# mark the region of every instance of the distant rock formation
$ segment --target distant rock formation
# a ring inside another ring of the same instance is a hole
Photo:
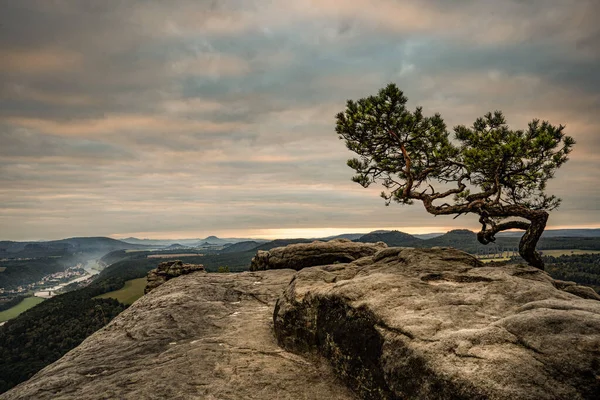
[[[374,243],[363,243],[353,242],[348,239],[336,239],[327,242],[317,241],[310,243],[302,243],[294,244],[283,247],[274,248],[268,251],[259,250],[251,262],[250,270],[253,271],[275,269],[290,269],[299,270],[309,267],[337,263],[346,263],[354,261],[363,257],[370,256],[382,249],[388,246],[382,242]]]
[[[195,273],[173,279],[151,291],[68,354],[13,389],[1,395],[0,399],[189,399],[489,399],[493,400],[524,399],[597,399],[600,386],[600,304],[584,287],[550,278],[546,273],[532,267],[512,265],[490,266],[461,251],[450,249],[387,248],[382,244],[366,246],[367,257],[351,251],[347,241],[341,241],[273,249],[260,266],[269,269],[284,266],[282,259],[288,260],[290,268],[232,274]],[[352,257],[354,261],[300,268],[319,261],[318,248],[325,254],[320,260],[335,256]]]
[[[276,338],[283,348],[306,355],[319,355],[327,358],[338,375],[364,399],[597,399],[600,392],[600,301],[580,298],[591,298],[593,291],[584,287],[555,281],[542,271],[528,266],[486,266],[470,255],[454,249],[429,249],[389,248],[353,263],[315,267],[299,271],[275,307],[274,318]]]
[[[146,294],[167,281],[176,277],[194,272],[205,271],[204,266],[197,264],[185,264],[180,260],[173,261],[161,262],[158,267],[150,271],[147,276],[147,283],[144,292]]]

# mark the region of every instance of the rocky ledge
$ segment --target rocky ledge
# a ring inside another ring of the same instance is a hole
[[[314,244],[270,250],[270,254],[286,254],[296,260],[293,268],[231,274],[192,273],[169,280],[146,295],[78,347],[19,386],[0,396],[4,399],[323,399],[597,399],[600,392],[600,303],[593,292],[572,283],[555,281],[542,271],[527,266],[489,266],[458,250],[371,247],[370,254],[350,262],[330,261],[326,264],[293,271],[299,265],[314,264],[318,248],[327,246]],[[282,265],[278,257],[267,257],[262,265],[267,269]]]
[[[542,271],[528,266],[486,266],[470,255],[454,249],[387,248],[370,257],[348,264],[313,267],[298,272],[274,309],[275,334],[282,347],[301,354],[326,357],[340,377],[364,399],[597,399],[600,392],[600,301],[581,298],[598,296],[589,288],[554,280]]]

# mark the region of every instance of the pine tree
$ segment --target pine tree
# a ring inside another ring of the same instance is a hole
[[[544,270],[544,264],[535,247],[546,225],[550,211],[559,207],[560,199],[545,193],[547,181],[554,176],[556,170],[566,162],[575,142],[572,137],[564,135],[564,125],[556,126],[534,119],[525,130],[512,130],[508,126],[502,112],[496,110],[476,119],[471,128],[461,125],[454,127],[454,141],[450,141],[450,135],[441,116],[437,113],[431,117],[424,116],[420,106],[413,113],[406,108],[407,97],[393,83],[380,90],[378,95],[347,102],[345,111],[336,115],[336,132],[359,157],[348,160],[348,164],[357,174],[351,179],[365,187],[379,181],[385,189],[381,194],[388,206],[392,201],[410,205],[416,200],[421,201],[428,212],[434,215],[451,215],[478,214],[481,228],[477,235],[479,242],[487,244],[495,241],[495,233],[510,229],[526,230],[519,243],[519,254],[532,266]]]

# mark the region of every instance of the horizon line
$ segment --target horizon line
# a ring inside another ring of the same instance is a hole
[[[463,228],[433,227],[422,228],[408,227],[401,228],[397,227],[363,227],[361,228],[283,228],[261,229],[227,230],[216,230],[212,234],[191,233],[179,231],[163,233],[159,232],[141,232],[119,233],[104,235],[95,235],[89,236],[79,235],[56,238],[18,239],[0,239],[1,240],[20,242],[41,242],[83,237],[105,237],[117,240],[123,240],[129,238],[141,240],[203,240],[211,236],[221,239],[246,239],[265,240],[288,239],[315,239],[324,238],[346,234],[366,234],[376,231],[398,231],[413,235],[444,234],[454,230],[465,229],[476,233],[480,231],[467,227]],[[558,226],[545,229],[545,231],[560,230],[589,230],[600,229],[600,226],[578,225],[580,226]],[[505,232],[517,232],[522,230],[514,229]]]

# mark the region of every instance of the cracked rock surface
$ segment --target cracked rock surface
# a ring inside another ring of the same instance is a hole
[[[281,346],[299,354],[313,354],[326,357],[338,375],[364,399],[600,399],[600,303],[586,288],[555,281],[544,272],[528,266],[486,266],[466,253],[452,249],[388,248],[351,263],[312,267],[299,271],[275,306],[275,333]]]
[[[285,399],[355,399],[355,395],[336,378],[327,364],[309,360],[280,348],[274,338],[272,328],[273,307],[277,298],[292,279],[294,270],[279,270],[265,272],[233,274],[210,274],[198,272],[170,280],[137,301],[108,325],[88,338],[80,345],[27,381],[0,396],[4,399]]]

